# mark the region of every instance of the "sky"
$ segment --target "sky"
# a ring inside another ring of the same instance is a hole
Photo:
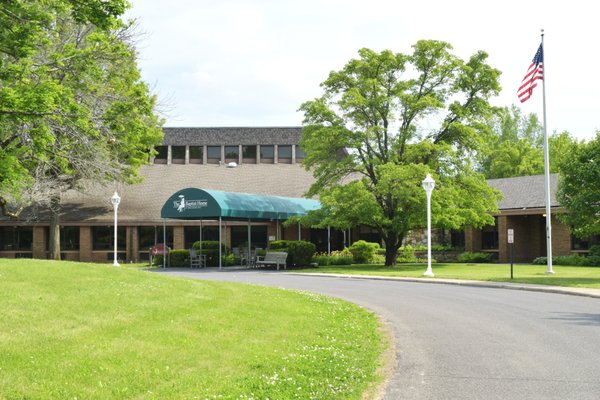
[[[489,54],[488,63],[501,71],[501,92],[491,103],[498,106],[519,105],[524,113],[536,113],[542,120],[543,100],[541,84],[536,88],[531,99],[521,105],[515,93],[541,41],[540,30],[544,29],[547,128],[549,134],[566,130],[579,139],[590,140],[600,128],[600,80],[595,75],[600,56],[594,44],[598,40],[597,16],[593,1],[573,0],[567,3],[532,0],[506,0],[502,2],[425,0],[410,1],[376,0],[131,0],[132,6],[125,17],[137,19],[139,36],[136,44],[142,76],[159,98],[160,110],[170,127],[301,126],[303,115],[298,110],[301,104],[322,95],[320,85],[330,72],[339,70],[364,47],[377,51],[411,53],[411,46],[421,39],[441,40],[452,44],[455,54],[465,60],[480,49]]]

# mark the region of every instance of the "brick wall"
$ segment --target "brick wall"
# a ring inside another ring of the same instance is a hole
[[[92,254],[92,235],[90,226],[80,226],[80,260],[88,262],[94,261]],[[106,261],[105,259],[101,261]]]
[[[551,220],[552,228],[552,243],[553,247],[552,250],[553,256],[569,255],[571,252],[571,233],[569,227],[556,219],[557,218],[553,215]]]
[[[39,226],[35,226],[33,229],[32,257],[38,259],[47,259],[46,246],[46,231],[45,227]]]
[[[184,227],[182,226],[174,226],[173,229],[173,245],[174,249],[183,249],[185,248]]]

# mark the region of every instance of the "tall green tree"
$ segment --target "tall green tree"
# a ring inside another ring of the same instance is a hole
[[[138,168],[147,161],[152,147],[162,140],[161,122],[154,113],[155,99],[141,78],[136,63],[136,55],[131,39],[131,24],[122,22],[119,18],[128,3],[120,0],[102,1],[49,0],[42,2],[11,0],[0,5],[0,26],[9,26],[0,37],[0,143],[0,207],[5,215],[16,217],[25,205],[46,201],[51,213],[50,246],[51,258],[60,257],[59,218],[61,193],[69,189],[81,189],[87,180],[99,183],[136,180]]]
[[[305,103],[300,107],[305,116],[301,145],[306,151],[305,166],[314,172],[316,180],[307,195],[319,195],[324,208],[316,214],[321,224],[344,228],[350,225],[361,224],[373,227],[380,232],[386,247],[386,265],[395,265],[398,249],[409,230],[424,226],[426,218],[426,197],[420,183],[430,171],[437,183],[432,199],[433,221],[437,226],[458,229],[466,225],[481,226],[493,222],[489,212],[495,210],[498,193],[487,185],[483,176],[475,172],[469,154],[477,151],[481,142],[479,134],[491,112],[488,99],[499,92],[499,71],[486,64],[487,54],[479,51],[467,60],[462,60],[451,53],[452,47],[446,42],[422,40],[416,43],[411,54],[394,53],[386,50],[379,53],[366,49],[359,50],[360,58],[350,60],[341,71],[333,71],[321,85],[324,92],[321,97]]]
[[[535,114],[524,115],[517,106],[499,108],[488,122],[488,132],[484,135],[485,141],[484,149],[479,154],[479,170],[489,179],[544,174],[544,139],[543,126]],[[550,135],[548,139],[550,158],[550,172],[555,173],[559,172],[559,166],[564,158],[569,154],[572,147],[577,145],[577,141],[566,131]]]
[[[572,226],[574,234],[580,237],[584,237],[600,234],[600,131],[597,131],[595,139],[589,142],[580,144],[572,148],[569,156],[565,157],[561,165],[561,173],[558,186],[557,200],[568,212],[557,215],[562,221]]]
[[[480,164],[478,169],[489,179],[531,175],[543,173],[544,164],[543,147],[543,127],[535,114],[523,115],[521,110],[515,105],[498,109],[489,120],[488,125],[489,130],[484,136],[486,145],[480,155]]]

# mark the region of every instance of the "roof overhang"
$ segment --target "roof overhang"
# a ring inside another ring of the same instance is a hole
[[[186,188],[176,192],[166,201],[161,210],[161,218],[194,220],[195,219],[216,219],[214,218],[245,220],[284,220],[294,216],[304,216],[309,211],[321,208],[320,201],[308,199],[258,195],[245,193],[227,192],[194,188]]]

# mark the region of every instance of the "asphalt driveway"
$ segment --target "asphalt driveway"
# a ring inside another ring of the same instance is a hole
[[[390,324],[396,343],[396,363],[394,372],[385,390],[385,399],[600,399],[600,299],[569,295],[493,288],[435,284],[382,280],[311,276],[273,271],[241,270],[182,270],[166,269],[158,273],[201,279],[231,281],[312,291],[345,299],[358,304],[379,314]]]

